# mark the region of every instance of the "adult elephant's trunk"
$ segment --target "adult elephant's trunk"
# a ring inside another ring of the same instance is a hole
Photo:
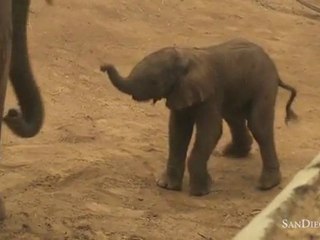
[[[119,90],[124,93],[131,95],[132,93],[132,82],[129,80],[125,79],[121,76],[120,75],[117,70],[114,66],[109,64],[110,65],[102,65],[100,68],[101,71],[107,73],[113,85]]]
[[[27,46],[27,25],[30,0],[12,0],[12,21],[13,27],[12,53],[10,71],[10,78],[21,109],[21,114],[15,109],[10,109],[8,113],[4,118],[5,122],[12,131],[17,135],[21,137],[27,138],[35,136],[40,130],[43,124],[44,116],[44,109],[39,89],[35,81],[29,61],[29,58]]]

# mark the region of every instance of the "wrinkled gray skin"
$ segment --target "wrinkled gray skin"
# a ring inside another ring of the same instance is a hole
[[[123,92],[132,96],[134,100],[141,101],[166,99],[166,106],[170,109],[169,136],[169,155],[166,169],[157,181],[158,186],[172,190],[181,190],[188,147],[195,125],[196,129],[195,142],[187,163],[190,176],[190,195],[201,196],[209,193],[212,181],[207,169],[207,162],[222,133],[222,120],[226,120],[232,135],[232,141],[225,147],[224,155],[235,157],[246,157],[251,149],[252,141],[251,133],[259,145],[263,164],[259,185],[260,190],[269,190],[280,183],[281,177],[274,139],[274,111],[277,93],[279,86],[291,91],[291,96],[287,104],[287,112],[286,122],[297,117],[290,107],[296,93],[295,89],[283,83],[280,79],[275,64],[260,46],[242,39],[236,39],[221,44],[205,48],[176,48],[172,47],[164,48],[147,56],[135,66],[127,78],[121,77],[113,65],[101,65],[101,71],[106,72],[114,86]]]
[[[11,129],[13,133],[20,137],[27,138],[35,136],[40,130],[42,126],[44,117],[44,112],[43,105],[39,90],[34,79],[30,65],[27,47],[27,24],[30,0],[0,0],[0,86],[0,117],[7,125]],[[8,78],[10,78],[21,109],[21,113],[15,109],[10,109],[7,115],[3,118],[4,103],[5,99]],[[5,219],[5,211],[3,201],[0,197],[0,220]],[[1,135],[1,121],[0,123],[0,137]],[[50,5],[53,1],[47,0]]]

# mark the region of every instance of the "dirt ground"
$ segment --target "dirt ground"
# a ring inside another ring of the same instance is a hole
[[[56,0],[53,7],[46,6],[43,0],[32,0],[29,29],[29,44],[33,67],[43,94],[46,107],[46,122],[41,134],[32,139],[20,139],[4,128],[2,155],[0,166],[0,189],[5,199],[8,217],[0,228],[0,239],[111,239],[155,239],[185,239],[230,239],[284,187],[297,171],[307,164],[320,150],[319,104],[320,78],[320,17],[292,0],[255,1],[251,0],[227,0],[223,1],[201,0],[158,0],[154,1],[142,0]],[[201,198],[188,196],[188,174],[185,178],[185,186],[182,192],[172,192],[157,188],[154,181],[165,165],[167,154],[167,126],[168,112],[162,101],[154,106],[148,103],[134,103],[130,97],[119,93],[99,70],[99,65],[104,62],[111,62],[117,65],[122,73],[128,73],[133,65],[146,54],[165,46],[206,46],[222,42],[235,37],[243,37],[261,44],[275,60],[283,79],[298,89],[298,96],[293,106],[300,118],[299,122],[285,126],[284,121],[285,104],[289,96],[288,92],[280,90],[276,110],[276,142],[284,179],[280,187],[262,193],[255,188],[261,167],[260,157],[256,143],[249,158],[236,160],[220,157],[221,148],[230,140],[228,129],[224,127],[224,134],[209,163],[209,169],[215,181],[213,193]],[[16,101],[10,88],[5,107],[15,106]]]

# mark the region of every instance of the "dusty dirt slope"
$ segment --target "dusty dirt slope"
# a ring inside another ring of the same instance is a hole
[[[193,1],[159,0],[155,1],[141,0],[56,0],[54,8],[46,6],[44,1],[33,0],[29,28],[29,43],[33,67],[43,94],[46,106],[46,123],[40,135],[30,140],[16,138],[5,127],[2,147],[3,157],[0,164],[0,189],[5,198],[8,216],[0,231],[0,239],[112,239],[162,239],[229,239],[269,202],[300,168],[304,166],[320,149],[319,103],[320,77],[320,17],[290,0],[266,1],[262,4],[251,0],[227,0],[223,1],[201,0]],[[289,95],[286,91],[280,90],[276,111],[276,141],[283,172],[283,182],[281,186],[266,192],[256,191],[255,186],[260,173],[261,161],[256,144],[250,157],[240,160],[227,159],[219,156],[222,146],[230,139],[227,128],[209,164],[215,183],[214,191],[206,197],[196,198],[188,196],[186,175],[184,192],[170,192],[155,187],[155,177],[164,169],[167,152],[167,123],[168,113],[163,102],[156,105],[135,103],[129,97],[119,93],[99,71],[99,64],[103,62],[114,62],[124,74],[146,54],[159,48],[176,44],[180,46],[204,46],[218,43],[234,37],[244,37],[263,45],[276,61],[283,79],[297,88],[299,92],[294,107],[301,119],[297,124],[284,125],[284,107]],[[13,94],[9,90],[6,104],[7,108],[16,104]]]

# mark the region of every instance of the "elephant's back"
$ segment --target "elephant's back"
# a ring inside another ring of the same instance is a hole
[[[231,96],[240,95],[238,90],[244,90],[243,93],[249,95],[261,88],[264,88],[263,84],[272,85],[275,89],[278,84],[278,72],[273,61],[265,51],[258,45],[244,39],[235,39],[217,46],[214,50],[212,47],[212,60],[214,63],[217,72],[220,77],[219,79],[225,91],[229,92]]]
[[[210,51],[214,54],[231,55],[229,56],[234,57],[236,55],[244,55],[253,54],[266,55],[262,47],[257,44],[242,38],[236,38],[214,46],[207,48]]]
[[[233,69],[235,71],[253,72],[253,69],[261,71],[265,69],[271,70],[275,70],[275,66],[273,61],[270,56],[266,53],[262,47],[254,43],[242,38],[237,38],[209,48],[209,51],[211,51],[211,54],[216,63],[220,63],[223,68]]]

